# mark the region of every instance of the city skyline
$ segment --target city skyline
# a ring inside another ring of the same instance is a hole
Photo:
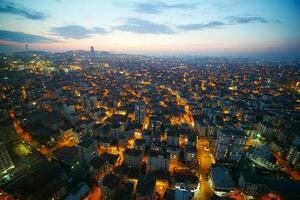
[[[85,3],[81,1],[45,1],[27,0],[13,1],[5,0],[0,5],[0,51],[15,50],[24,50],[27,43],[31,50],[62,51],[79,49],[88,50],[92,45],[98,50],[127,53],[152,54],[167,54],[178,53],[212,55],[244,55],[251,54],[290,55],[299,57],[300,50],[299,23],[299,13],[300,3],[292,0],[285,1],[216,1],[92,1]]]
[[[47,200],[283,200],[300,199],[300,14],[300,0],[294,0],[93,0],[0,0],[0,200],[18,199]]]

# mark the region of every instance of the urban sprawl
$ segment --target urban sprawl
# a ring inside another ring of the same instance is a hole
[[[166,200],[209,199],[300,199],[300,63],[296,61],[274,61],[266,59],[258,59],[186,56],[158,57],[97,52],[92,47],[90,51],[72,51],[60,53],[32,52],[0,53],[0,199],[60,199],[147,200],[162,199]]]

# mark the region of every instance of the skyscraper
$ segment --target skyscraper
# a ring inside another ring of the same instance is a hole
[[[95,51],[93,46],[90,47],[90,52],[91,56],[94,56],[95,55]]]

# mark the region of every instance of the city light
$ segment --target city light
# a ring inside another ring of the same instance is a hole
[[[299,133],[300,115],[300,49],[299,2],[291,0],[281,1],[266,1],[254,0],[245,2],[213,0],[207,1],[146,1],[65,1],[7,0],[0,3],[0,200],[21,199],[110,200],[127,199],[146,200],[184,199],[197,200],[224,199],[246,200],[250,199],[273,200],[300,199],[300,137]]]

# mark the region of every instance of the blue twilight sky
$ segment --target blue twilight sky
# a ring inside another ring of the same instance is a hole
[[[223,55],[227,54],[252,53],[300,53],[300,1],[296,0],[189,0],[183,1],[121,0],[0,0],[0,49],[13,49],[24,48],[25,43],[29,44],[30,48],[43,50],[60,51],[75,49],[89,49],[90,46],[94,46],[96,50],[104,50],[116,52],[143,53],[194,53]]]

